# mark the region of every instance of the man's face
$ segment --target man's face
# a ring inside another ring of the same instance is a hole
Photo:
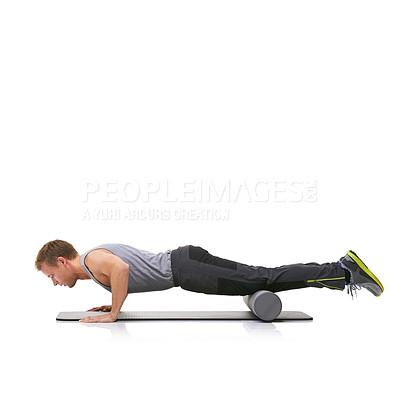
[[[71,288],[76,284],[77,279],[72,273],[68,267],[66,261],[62,262],[58,260],[57,266],[49,266],[44,261],[41,265],[41,271],[48,277],[53,281],[54,286],[60,285],[61,286],[67,286]]]

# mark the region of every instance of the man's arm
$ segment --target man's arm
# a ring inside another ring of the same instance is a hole
[[[112,318],[115,318],[114,321],[117,319],[118,315],[123,304],[128,294],[129,265],[125,263],[116,267],[112,270],[110,278],[112,291],[112,306],[110,314]]]
[[[117,318],[121,308],[128,294],[129,268],[128,264],[118,257],[112,254],[104,252],[98,252],[94,250],[87,255],[85,262],[92,273],[98,280],[107,286],[111,286],[112,296],[112,304],[110,313],[102,315],[89,317],[80,320],[80,322],[114,322]]]

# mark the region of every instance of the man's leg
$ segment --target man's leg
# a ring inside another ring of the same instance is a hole
[[[273,292],[308,287],[317,287],[343,290],[346,284],[345,271],[337,262],[320,264],[314,263],[285,265],[277,268],[269,268],[248,265],[225,259],[212,255],[206,250],[197,246],[187,245],[173,250],[171,254],[171,262],[175,284],[186,290],[210,294],[233,295],[248,295],[260,290],[268,290]]]

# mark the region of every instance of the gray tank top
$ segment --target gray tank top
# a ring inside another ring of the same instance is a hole
[[[91,251],[97,249],[104,249],[108,250],[120,258],[129,265],[129,272],[128,293],[132,293],[164,290],[174,287],[173,277],[171,267],[171,249],[157,254],[135,248],[128,245],[120,244],[104,244],[95,247],[87,251],[80,256],[80,263],[83,268],[94,281],[107,290],[111,292],[111,287],[104,285],[98,281],[96,279],[85,264],[85,257]]]

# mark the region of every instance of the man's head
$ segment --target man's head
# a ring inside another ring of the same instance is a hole
[[[71,244],[62,240],[56,240],[46,243],[40,250],[36,258],[35,265],[37,270],[43,272],[48,277],[52,279],[54,285],[65,285],[71,288],[74,286],[78,278],[77,271],[79,268],[78,264],[79,262],[79,254]]]

